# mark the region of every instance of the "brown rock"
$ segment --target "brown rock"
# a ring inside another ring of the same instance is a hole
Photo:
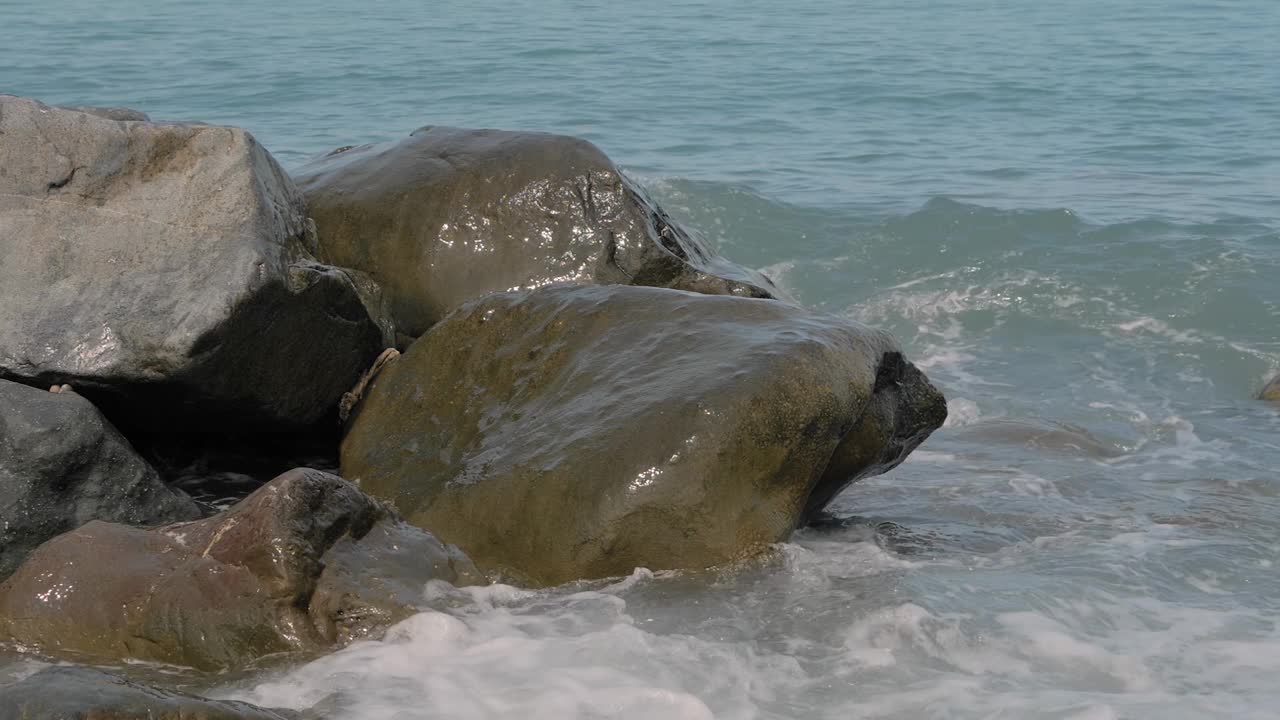
[[[369,493],[390,499],[407,519],[466,551],[481,567],[541,585],[628,573],[637,566],[659,569],[709,566],[749,554],[788,537],[797,525],[855,479],[892,468],[945,419],[945,402],[920,371],[905,361],[888,335],[833,317],[777,302],[626,286],[558,287],[502,294],[466,305],[442,321],[374,379],[342,445],[342,471]]]
[[[753,297],[778,297],[781,293],[767,277],[724,260],[670,219],[613,165],[597,147],[581,139],[540,133],[475,130],[427,126],[400,141],[338,150],[299,169],[295,175],[317,225],[321,260],[370,272],[388,292],[398,332],[416,338],[445,314],[465,302],[490,293],[565,282],[648,285]]]
[[[1280,402],[1280,375],[1277,375],[1264,387],[1260,394],[1260,399],[1275,402]]]
[[[466,558],[423,533],[398,524],[382,506],[339,477],[300,468],[280,476],[225,513],[204,520],[148,530],[96,521],[41,545],[0,589],[0,637],[43,649],[105,659],[129,658],[170,663],[211,670],[235,667],[268,654],[323,648],[399,619],[414,609],[366,580],[388,570],[381,561],[393,563],[396,583],[424,585],[428,580],[465,581],[478,579]],[[333,577],[327,578],[326,559],[334,559]],[[369,547],[360,543],[372,535]]]

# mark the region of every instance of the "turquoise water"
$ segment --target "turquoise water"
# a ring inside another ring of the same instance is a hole
[[[706,718],[1275,718],[1280,696],[1280,409],[1251,399],[1280,363],[1280,4],[1270,0],[1203,2],[1004,1],[594,4],[574,2],[288,3],[49,0],[41,4],[0,1],[0,90],[58,103],[127,104],[166,117],[247,126],[288,166],[338,145],[393,138],[425,123],[548,130],[592,139],[733,259],[766,269],[805,303],[890,329],[950,397],[951,420],[897,471],[856,485],[835,502],[844,526],[807,530],[772,557],[747,567],[529,593],[503,588],[472,594],[431,590],[431,608],[384,642],[360,645],[315,663],[217,690],[295,708],[321,703],[350,718]]]

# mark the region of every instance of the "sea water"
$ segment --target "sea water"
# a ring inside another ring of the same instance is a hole
[[[548,590],[424,588],[424,611],[381,640],[208,688],[214,694],[358,719],[481,718],[1277,718],[1280,700],[1280,409],[1252,399],[1280,363],[1280,6],[1272,1],[831,0],[592,3],[566,0],[306,2],[135,0],[0,0],[0,90],[58,103],[130,105],[158,117],[243,125],[290,167],[337,145],[392,139],[426,123],[556,131],[592,139],[731,259],[764,269],[806,304],[890,330],[949,397],[949,422],[896,471],[852,486],[832,506],[840,521],[803,531],[767,556],[741,566],[686,573],[651,573]]]

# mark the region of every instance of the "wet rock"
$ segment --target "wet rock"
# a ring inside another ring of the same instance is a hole
[[[953,436],[980,443],[995,443],[1057,454],[1102,459],[1119,457],[1124,454],[1123,448],[1114,443],[1099,438],[1083,427],[1061,422],[1014,418],[994,418],[958,428],[954,431]]]
[[[627,574],[637,566],[659,569],[709,566],[750,554],[787,537],[797,525],[855,479],[884,471],[897,464],[945,419],[945,401],[885,334],[830,316],[778,302],[627,286],[557,287],[493,295],[450,314],[373,380],[342,444],[342,472],[368,492],[390,499],[408,519],[463,549],[482,569],[503,572],[522,582],[546,585],[577,579]]]
[[[1280,375],[1276,375],[1263,389],[1260,394],[1260,399],[1275,402],[1280,402]]]
[[[318,227],[321,260],[370,272],[388,291],[398,332],[416,338],[451,309],[488,293],[543,286],[557,282],[648,285],[753,297],[777,297],[781,292],[763,275],[726,261],[680,227],[628,180],[597,147],[581,139],[540,133],[425,127],[396,142],[341,149],[300,168],[294,175]]]
[[[487,580],[462,551],[452,545],[444,545],[431,534],[403,522],[379,522],[363,537],[357,541],[350,537],[343,538],[324,556],[325,568],[318,581],[311,605],[312,619],[324,624],[325,635],[340,644],[364,637],[406,619],[420,609],[426,583],[434,579],[447,581],[458,586],[486,584]]]
[[[7,720],[295,720],[298,714],[288,710],[271,710],[236,701],[219,701],[145,685],[96,669],[72,666],[50,666],[16,683],[0,687],[0,718]]]
[[[97,114],[50,107],[28,99],[0,95],[0,282],[6,302],[0,303],[0,376],[43,387],[68,383],[94,401],[117,424],[163,429],[220,429],[230,424],[272,429],[307,426],[334,413],[339,399],[384,346],[384,331],[368,314],[368,285],[358,285],[351,272],[318,264],[309,253],[314,236],[299,193],[271,156],[244,130],[195,124],[120,122]]]
[[[56,393],[0,380],[0,581],[10,575],[31,551],[48,539],[96,519],[129,524],[158,524],[199,517],[199,510],[189,497],[164,486],[157,474],[87,399],[73,392]]]
[[[424,586],[431,578],[460,583],[480,579],[465,557],[422,532],[402,526],[384,507],[341,478],[314,470],[299,469],[283,474],[228,511],[208,519],[149,530],[95,521],[43,544],[0,588],[0,637],[53,652],[113,660],[125,658],[169,663],[209,670],[233,668],[270,654],[323,648],[372,631],[412,613],[405,593],[390,597],[381,593],[388,587]],[[381,585],[369,579],[387,577]]]

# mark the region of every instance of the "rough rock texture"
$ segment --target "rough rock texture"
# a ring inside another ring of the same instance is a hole
[[[484,569],[498,570],[535,585],[623,574],[640,565],[654,569],[711,566],[777,543],[854,479],[890,469],[946,419],[945,401],[884,333],[780,302],[622,286],[558,286],[496,295],[467,305],[443,320],[373,380],[342,444],[342,471],[367,492],[391,499],[408,520],[457,545]]]
[[[292,427],[307,425],[334,411],[339,399],[384,346],[384,331],[371,318],[351,273],[315,263],[306,246],[315,239],[299,193],[270,155],[244,130],[204,125],[117,121],[97,114],[51,107],[27,99],[0,95],[0,289],[0,376],[40,386],[68,383],[97,403],[112,420],[170,430],[180,427],[220,428],[232,419],[237,426]]]
[[[1280,402],[1280,375],[1276,375],[1263,389],[1260,394],[1260,399],[1268,401]]]
[[[267,654],[324,648],[358,635],[385,621],[396,621],[412,610],[387,597],[371,578],[392,577],[385,584],[424,585],[428,580],[465,581],[479,576],[466,558],[422,532],[403,527],[378,503],[341,478],[314,470],[297,469],[280,476],[228,511],[209,519],[148,530],[95,521],[43,544],[0,588],[0,638],[61,652],[105,659],[129,658],[185,665],[208,670],[233,668]]]
[[[131,524],[159,524],[199,517],[199,510],[191,499],[164,486],[157,474],[89,401],[73,392],[55,393],[0,380],[0,581],[9,576],[31,551],[48,539],[95,519]]]
[[[236,701],[218,701],[136,683],[97,669],[71,666],[51,666],[14,684],[0,687],[0,717],[4,720],[291,720],[300,716],[289,710],[271,710]]]
[[[303,167],[295,175],[318,228],[321,260],[367,271],[387,290],[399,333],[416,338],[452,308],[492,292],[538,287],[558,282],[649,285],[754,297],[776,297],[781,293],[764,275],[727,262],[675,224],[622,175],[605,154],[584,139],[538,133],[427,127],[397,142],[340,149]]]
[[[86,113],[112,120],[121,121],[149,121],[149,117],[146,113],[128,108],[120,107],[71,106],[63,106],[63,109]]]

